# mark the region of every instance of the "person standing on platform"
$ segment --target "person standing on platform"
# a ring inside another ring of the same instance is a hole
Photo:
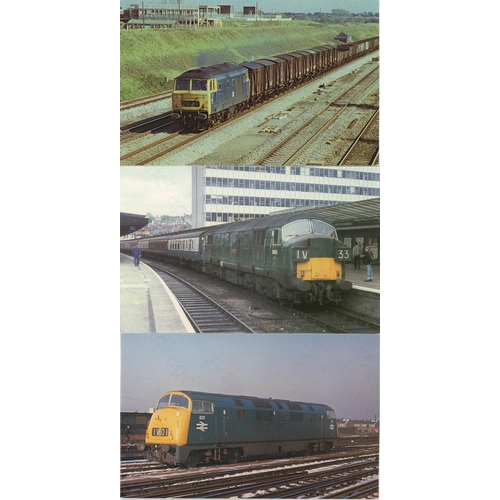
[[[361,255],[362,251],[359,241],[354,248],[353,250],[354,264],[354,270],[358,269],[359,271],[361,268]]]
[[[141,248],[139,248],[138,244],[136,244],[132,251],[134,259],[134,262],[135,266],[138,266],[140,261],[141,253],[142,253]]]
[[[366,246],[364,252],[362,256],[364,265],[367,272],[367,278],[363,281],[368,282],[374,281],[373,280],[373,273],[372,266],[373,262],[375,259],[373,254],[370,250],[368,246]]]

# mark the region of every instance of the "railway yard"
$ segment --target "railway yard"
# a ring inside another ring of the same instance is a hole
[[[227,498],[231,497],[262,498],[378,498],[378,463],[379,457],[378,444],[342,447],[329,454],[304,457],[242,462],[238,464],[213,466],[203,465],[191,469],[161,466],[144,460],[125,460],[121,462],[120,485],[122,497],[145,498],[150,497],[179,497]]]
[[[379,325],[362,320],[342,310],[341,306],[305,306],[292,308],[286,305],[281,305],[274,301],[250,292],[230,283],[220,281],[190,269],[158,262],[143,258],[143,262],[151,266],[174,294],[197,331],[204,333],[299,333],[303,332],[314,333],[380,333]]]
[[[379,164],[378,136],[379,76],[378,52],[374,52],[350,63],[308,84],[262,104],[206,131],[195,133],[184,132],[170,117],[169,111],[170,103],[169,93],[151,96],[151,100],[140,100],[122,104],[120,161],[122,165],[179,165],[183,164],[212,165],[226,164],[239,165],[371,165]]]

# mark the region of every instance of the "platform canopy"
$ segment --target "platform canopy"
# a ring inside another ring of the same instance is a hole
[[[358,201],[326,206],[289,209],[271,213],[269,217],[291,213],[301,213],[305,215],[319,216],[326,219],[337,228],[362,227],[380,227],[380,197]]]
[[[126,213],[120,212],[120,237],[137,231],[147,225],[149,221],[148,217],[144,215]]]

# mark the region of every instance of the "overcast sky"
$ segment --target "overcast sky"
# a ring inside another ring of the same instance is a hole
[[[378,0],[261,0],[257,1],[253,0],[228,0],[205,5],[233,5],[236,11],[241,12],[243,6],[252,6],[258,4],[258,8],[262,11],[267,13],[274,12],[302,12],[306,13],[311,12],[330,12],[334,9],[343,9],[353,13],[364,12],[379,12],[379,4]],[[177,5],[177,1],[173,0],[145,0],[144,5],[164,4],[171,5]],[[124,0],[120,2],[120,6],[124,8],[131,4],[137,4],[141,5],[142,0]],[[180,0],[185,5],[195,5],[198,3],[194,0]]]
[[[191,193],[191,167],[120,167],[120,212],[124,212],[145,215],[148,211],[154,215],[170,215],[175,216],[187,214],[191,214],[192,210]]]
[[[279,398],[332,405],[338,418],[370,419],[380,415],[379,396],[379,335],[290,334],[250,335],[168,334],[123,334],[121,338],[121,411],[146,411],[154,406],[163,394],[171,390],[191,390],[272,398]]]

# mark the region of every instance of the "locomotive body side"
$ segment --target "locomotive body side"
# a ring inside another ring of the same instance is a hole
[[[151,418],[146,434],[147,456],[150,460],[157,460],[163,463],[193,466],[200,462],[223,461],[234,463],[241,457],[257,457],[299,453],[330,452],[337,442],[337,426],[334,410],[326,405],[295,402],[284,400],[264,399],[187,391],[173,391],[161,397],[157,409]]]

